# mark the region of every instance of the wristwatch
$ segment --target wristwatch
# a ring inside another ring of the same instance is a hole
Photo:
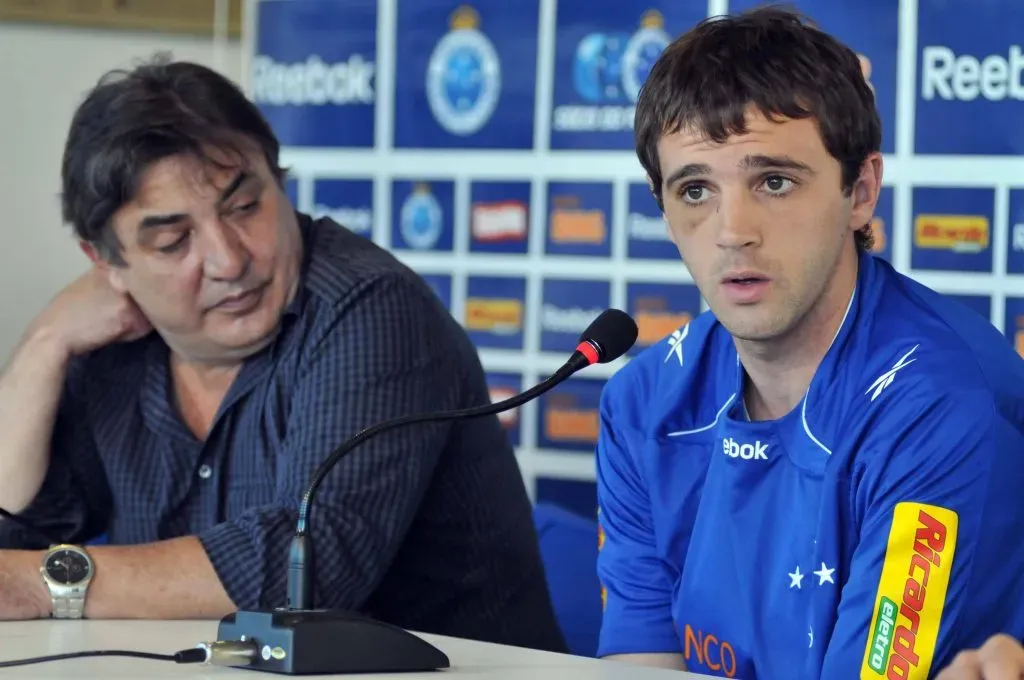
[[[94,574],[94,563],[85,550],[81,546],[63,544],[53,546],[46,552],[40,569],[43,580],[50,592],[52,608],[50,617],[58,619],[79,619],[84,618],[85,600],[88,589]]]

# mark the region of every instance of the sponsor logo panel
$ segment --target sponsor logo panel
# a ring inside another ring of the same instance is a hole
[[[599,427],[599,405],[600,395],[606,381],[602,379],[578,378],[574,376],[539,398],[539,411],[537,439],[539,447],[545,448],[592,453],[596,446]]]
[[[479,0],[475,2],[399,0],[397,14],[394,144],[396,148],[475,148],[528,149],[533,147],[539,0],[522,0],[512,3],[496,0]]]
[[[701,300],[700,292],[695,285],[684,284],[629,282],[626,287],[627,310],[636,322],[639,330],[637,341],[629,351],[627,356],[634,356],[651,346],[661,342],[685,326],[695,317],[700,314]]]
[[[1008,243],[1007,250],[1007,273],[1012,274],[1024,274],[1024,189],[1020,188],[1010,190],[1009,199],[1009,222],[1007,232]]]
[[[550,127],[550,144],[552,149],[591,149],[632,150],[634,112],[638,94],[654,63],[671,40],[706,17],[707,4],[666,0],[639,3],[617,2],[594,3],[588,0],[561,0],[557,3],[554,83]]]
[[[1020,134],[1020,121],[1024,119],[1024,42],[1020,28],[1024,23],[1024,2],[977,2],[973,0],[924,0],[918,3],[915,132],[915,154],[995,155],[1024,155],[1024,135]]]
[[[523,350],[523,332],[525,309],[526,279],[522,277],[502,277],[470,276],[467,281],[467,291],[463,316],[463,324],[473,342],[479,347],[485,348]]]
[[[392,248],[399,250],[436,251],[451,251],[453,247],[453,206],[454,184],[450,181],[420,181],[396,180],[392,187]]]
[[[556,279],[548,279],[543,282],[542,291],[542,306],[539,311],[540,339],[540,351],[563,354],[572,352],[578,344],[580,335],[598,315],[610,306],[610,285],[609,281]]]
[[[916,187],[913,191],[913,243],[911,265],[914,269],[926,270],[991,272],[993,265],[991,242],[995,194],[992,188],[960,188]]]
[[[319,179],[313,183],[313,199],[314,203],[312,214],[316,217],[327,217],[349,230],[366,238],[372,238],[374,219],[373,194],[373,180]]]
[[[376,2],[351,2],[340,5],[333,0],[306,0],[302,2],[261,2],[252,67],[252,99],[269,122],[282,146],[372,148],[375,140],[377,22]]]
[[[501,182],[480,181],[471,183],[469,212],[470,252],[514,254],[526,254],[528,247],[531,188],[529,182]]]
[[[612,185],[608,183],[580,182],[553,182],[548,185],[547,204],[548,221],[546,235],[545,253],[551,255],[566,255],[608,257],[611,251],[612,204]]]

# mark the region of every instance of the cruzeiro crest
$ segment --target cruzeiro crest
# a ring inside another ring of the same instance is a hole
[[[438,42],[431,56],[427,71],[427,95],[429,106],[440,125],[450,133],[458,135],[469,135],[478,131],[490,118],[496,107],[501,87],[501,67],[499,58],[490,40],[478,30],[479,16],[473,8],[463,5],[453,13],[450,23],[451,30]]]
[[[632,102],[636,102],[641,88],[648,76],[653,65],[664,50],[671,43],[671,38],[664,30],[664,19],[659,11],[649,10],[641,17],[640,28],[631,36],[624,49],[621,65],[622,73],[622,83],[626,94]]]
[[[443,226],[443,218],[441,206],[426,183],[417,183],[410,197],[402,204],[400,219],[400,228],[402,236],[408,246],[417,249],[428,249],[433,247],[439,239]]]

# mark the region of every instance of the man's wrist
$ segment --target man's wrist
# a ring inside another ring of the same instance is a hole
[[[67,340],[57,331],[49,326],[40,325],[29,328],[24,335],[20,344],[18,353],[34,363],[63,368],[71,358],[73,353]]]
[[[43,578],[40,569],[47,551],[30,551],[30,555],[26,555],[26,566],[24,570],[26,591],[34,601],[37,613],[37,618],[50,618],[52,610],[52,599],[50,591]]]
[[[42,577],[40,570],[46,551],[30,550],[3,550],[0,554],[0,577],[6,582],[0,585],[0,593],[14,601],[0,602],[0,618],[17,619],[49,618],[52,610],[51,596],[48,588]]]

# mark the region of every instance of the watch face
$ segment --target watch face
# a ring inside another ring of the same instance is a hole
[[[63,549],[55,552],[49,556],[45,564],[45,570],[50,579],[60,584],[78,584],[90,576],[90,564],[86,557],[77,551]]]

